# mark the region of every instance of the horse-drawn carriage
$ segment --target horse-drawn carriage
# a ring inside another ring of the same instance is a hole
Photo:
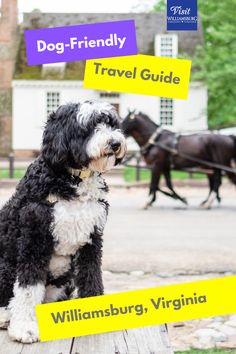
[[[232,135],[224,135],[212,133],[177,134],[156,124],[146,115],[140,112],[136,113],[130,111],[122,123],[122,127],[125,134],[133,137],[140,147],[140,152],[147,165],[151,170],[151,179],[149,197],[146,208],[152,205],[156,198],[156,192],[159,191],[166,195],[183,202],[187,203],[186,199],[177,194],[173,187],[171,177],[171,170],[187,170],[193,168],[197,168],[206,173],[209,183],[209,193],[207,197],[200,205],[205,208],[210,208],[216,198],[220,203],[219,189],[221,185],[223,173],[227,175],[231,182],[236,185],[236,170],[232,167],[236,160],[236,136]],[[160,178],[163,173],[168,188],[171,192],[163,191],[159,186]],[[124,163],[128,162],[127,158]]]

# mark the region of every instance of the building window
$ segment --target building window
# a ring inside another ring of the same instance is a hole
[[[163,125],[168,126],[172,126],[173,124],[173,99],[169,98],[165,98],[161,97],[160,100],[160,124]]]
[[[178,39],[177,35],[173,34],[173,35],[166,34],[162,34],[160,35],[156,35],[155,40],[155,55],[165,57],[170,57],[172,58],[177,57],[178,53]]]
[[[162,36],[160,40],[160,52],[161,56],[166,57],[173,57],[173,40],[171,36]]]
[[[111,98],[115,98],[113,97],[119,98],[120,94],[119,96],[119,93],[113,92],[101,92],[100,94],[100,98],[109,98],[107,97]]]
[[[47,115],[54,111],[59,107],[60,103],[60,93],[58,92],[47,92]]]
[[[163,57],[168,57],[173,58],[177,57],[178,53],[178,36],[175,34],[159,34],[161,35],[156,35],[155,40],[155,55]],[[161,97],[160,100],[160,124],[166,126],[172,126],[173,124],[174,110],[174,106],[173,108],[174,103],[173,99]]]
[[[103,91],[99,93],[99,97],[105,101],[109,102],[110,104],[114,106],[117,112],[119,113],[120,103],[120,94],[116,92],[108,91]]]
[[[120,105],[118,103],[111,103],[112,107],[113,105],[116,110],[119,115],[119,111]]]

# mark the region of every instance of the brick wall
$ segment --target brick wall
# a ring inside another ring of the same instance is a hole
[[[12,116],[12,95],[11,84],[14,71],[15,59],[16,55],[17,39],[17,0],[2,0],[1,14],[0,21],[0,155],[7,155],[11,150],[11,138]]]

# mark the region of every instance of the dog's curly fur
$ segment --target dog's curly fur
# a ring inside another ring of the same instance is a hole
[[[0,327],[8,327],[9,334],[12,339],[24,342],[33,342],[38,340],[38,336],[34,310],[34,306],[38,303],[78,297],[86,297],[104,294],[101,273],[102,235],[108,210],[108,204],[105,197],[108,189],[101,173],[119,162],[125,154],[125,139],[119,129],[120,124],[118,115],[111,105],[92,101],[87,101],[81,104],[69,104],[59,107],[56,113],[52,113],[48,120],[44,131],[41,155],[29,167],[25,175],[18,185],[15,193],[2,209],[0,215]],[[71,172],[81,170],[87,168],[92,172],[90,177],[83,179]],[[48,200],[49,194],[57,198],[53,203]]]

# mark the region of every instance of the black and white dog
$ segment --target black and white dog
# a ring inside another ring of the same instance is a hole
[[[35,304],[50,302],[73,298],[94,296],[103,294],[103,286],[101,274],[102,237],[108,211],[108,203],[106,199],[108,188],[101,174],[120,162],[126,151],[125,139],[120,129],[120,119],[113,106],[105,102],[87,101],[80,104],[69,104],[59,107],[56,113],[52,113],[47,121],[43,137],[41,154],[29,167],[25,175],[18,185],[15,193],[0,212],[0,328],[7,328],[11,338],[25,343],[38,341],[38,331],[35,314]]]

